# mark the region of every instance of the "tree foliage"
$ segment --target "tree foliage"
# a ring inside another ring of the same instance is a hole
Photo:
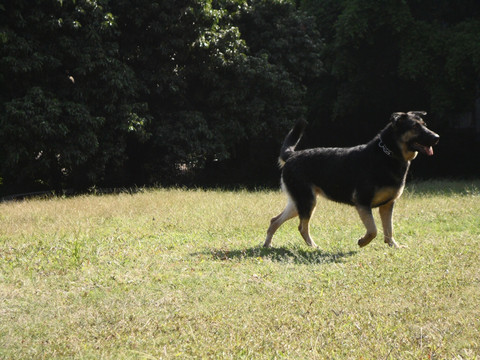
[[[374,118],[383,118],[394,109],[424,108],[432,111],[439,118],[445,118],[454,113],[472,109],[475,98],[479,96],[480,62],[480,3],[474,0],[462,1],[423,1],[409,0],[405,1],[351,0],[336,1],[326,0],[304,0],[301,7],[316,14],[320,32],[327,37],[324,61],[331,77],[325,83],[333,100],[332,108],[324,110],[333,118],[343,121],[354,116],[367,122]]]
[[[339,143],[335,133],[348,126],[345,141],[365,139],[366,127],[380,127],[392,111],[419,109],[433,112],[437,119],[446,119],[452,113],[470,111],[479,95],[480,63],[480,4],[475,0],[449,1],[305,0],[33,0],[8,0],[0,4],[0,192],[53,188],[100,186],[123,186],[173,181],[179,173],[206,171],[212,175],[235,172],[235,178],[266,170],[275,171],[273,163],[283,136],[297,118],[308,118],[321,144]]]
[[[49,0],[11,2],[0,8],[1,74],[0,82],[2,107],[0,121],[2,153],[1,172],[6,184],[21,187],[37,183],[48,187],[83,186],[94,184],[153,183],[171,178],[178,170],[199,169],[209,162],[235,158],[256,139],[275,138],[286,131],[294,120],[305,116],[305,82],[321,68],[319,40],[311,18],[301,14],[291,2],[234,0],[132,1]],[[264,34],[261,42],[257,42],[256,33]],[[253,19],[255,27],[245,25]]]
[[[0,130],[2,159],[1,168],[5,183],[27,188],[35,183],[54,188],[77,184],[92,184],[102,180],[108,167],[119,166],[124,158],[125,137],[131,122],[138,119],[136,97],[139,85],[134,73],[120,58],[118,42],[119,33],[114,22],[113,15],[105,9],[100,1],[50,1],[9,1],[0,12],[1,31],[0,92],[2,110],[0,114]]]

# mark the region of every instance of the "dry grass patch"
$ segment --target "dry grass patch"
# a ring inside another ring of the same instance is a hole
[[[321,250],[307,249],[296,229],[297,221],[286,223],[276,234],[272,250],[260,248],[270,218],[283,209],[285,198],[279,191],[239,192],[161,189],[128,194],[35,200],[0,204],[0,358],[15,359],[46,358],[160,359],[189,358],[410,359],[477,359],[480,355],[480,184],[476,182],[443,182],[412,184],[394,211],[397,242],[408,245],[408,249],[394,250],[384,245],[381,236],[364,249],[359,249],[355,242],[364,231],[355,209],[321,200],[312,221],[312,234]]]

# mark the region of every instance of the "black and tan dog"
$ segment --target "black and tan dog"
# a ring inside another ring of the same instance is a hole
[[[432,146],[439,142],[439,135],[428,129],[421,117],[426,112],[413,111],[406,113],[399,112],[391,114],[391,120],[387,126],[368,143],[349,148],[317,148],[299,151],[294,151],[306,126],[306,121],[299,121],[285,138],[280,154],[279,161],[282,167],[282,187],[288,196],[288,203],[283,212],[271,220],[264,246],[270,247],[274,233],[286,221],[298,215],[300,219],[299,231],[308,246],[317,247],[309,233],[309,221],[315,208],[317,195],[321,195],[331,200],[355,206],[366,229],[366,234],[357,242],[362,248],[377,236],[377,230],[372,213],[372,208],[378,207],[383,227],[384,241],[391,246],[399,247],[393,238],[392,217],[394,203],[402,194],[411,160],[415,159],[418,152],[431,156],[433,152]]]

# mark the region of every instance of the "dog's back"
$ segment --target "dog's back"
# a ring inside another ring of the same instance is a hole
[[[316,193],[321,195],[331,200],[343,203],[352,204],[352,195],[359,182],[365,181],[364,177],[371,173],[367,160],[368,156],[366,146],[363,145],[350,148],[319,148],[299,151],[292,154],[282,169],[282,180],[286,188],[289,193],[296,192],[298,187],[308,187]]]

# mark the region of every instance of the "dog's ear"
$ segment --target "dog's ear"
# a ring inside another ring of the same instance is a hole
[[[395,125],[398,120],[403,117],[407,116],[407,114],[403,112],[395,112],[394,114],[393,112],[390,118],[390,121]]]
[[[427,115],[427,112],[423,111],[410,111],[409,110],[408,115],[421,116],[423,116]]]

